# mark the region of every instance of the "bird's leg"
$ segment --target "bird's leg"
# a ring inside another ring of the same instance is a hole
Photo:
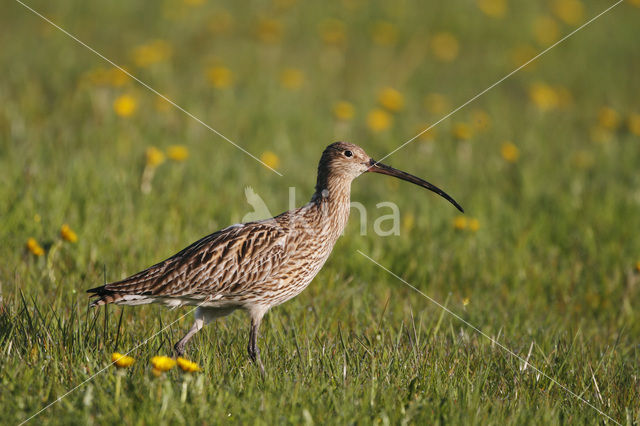
[[[186,345],[193,335],[195,335],[199,330],[203,328],[204,324],[204,318],[198,316],[195,320],[193,325],[183,338],[178,341],[174,346],[174,349],[177,356],[181,356],[184,354],[184,350]]]
[[[256,318],[252,317],[251,322],[250,336],[248,346],[248,353],[251,360],[259,366],[262,375],[265,376],[265,369],[260,357],[260,353],[259,349],[257,345],[257,341],[258,331],[261,320],[261,318]]]

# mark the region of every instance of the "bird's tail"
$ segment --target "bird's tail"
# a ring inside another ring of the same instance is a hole
[[[87,293],[90,293],[90,298],[96,298],[91,302],[90,307],[96,307],[108,304],[115,303],[122,299],[124,295],[115,292],[107,289],[105,285],[98,287],[87,290]]]

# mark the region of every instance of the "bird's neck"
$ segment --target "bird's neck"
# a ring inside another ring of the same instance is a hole
[[[323,224],[323,230],[327,232],[336,239],[341,235],[348,220],[350,208],[350,194],[351,182],[343,178],[336,178],[330,175],[324,175],[319,173],[315,192],[311,199],[311,203],[318,216],[319,223]]]

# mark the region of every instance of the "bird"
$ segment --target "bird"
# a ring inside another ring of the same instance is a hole
[[[430,190],[446,199],[462,212],[462,207],[444,191],[422,179],[374,160],[360,146],[345,142],[335,142],[326,147],[319,161],[315,191],[307,204],[269,219],[235,224],[206,236],[166,259],[125,279],[87,290],[93,299],[90,306],[95,307],[108,304],[133,305],[160,303],[169,307],[196,306],[193,326],[173,347],[177,356],[182,356],[189,341],[198,331],[215,319],[226,316],[238,309],[246,311],[250,319],[248,355],[264,375],[265,371],[257,342],[260,324],[268,311],[300,294],[320,271],[345,227],[349,216],[351,182],[363,173],[377,173],[392,176]]]

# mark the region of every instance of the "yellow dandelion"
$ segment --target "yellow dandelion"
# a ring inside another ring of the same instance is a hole
[[[132,59],[135,65],[142,68],[158,63],[167,61],[171,57],[173,49],[167,41],[161,40],[154,40],[148,43],[140,45],[134,48],[131,53]]]
[[[271,151],[266,151],[261,155],[260,160],[269,167],[273,169],[277,169],[280,163],[280,159],[279,158],[276,154]]]
[[[151,363],[154,369],[163,372],[167,371],[171,369],[176,365],[176,361],[170,357],[164,356],[155,356],[151,358]]]
[[[584,6],[580,0],[554,0],[552,4],[552,11],[556,16],[567,24],[572,25],[576,25],[582,22],[584,14]]]
[[[504,142],[501,147],[501,155],[504,160],[510,163],[516,163],[519,158],[519,150],[516,145],[511,142]]]
[[[235,22],[233,15],[226,10],[218,10],[212,14],[209,20],[208,27],[210,31],[214,34],[218,35],[227,34],[231,32],[234,26]]]
[[[636,271],[639,272],[640,272],[640,260],[636,262],[635,267]]]
[[[321,22],[318,27],[319,32],[322,39],[324,43],[328,45],[341,46],[345,45],[347,38],[345,25],[342,21],[335,19],[328,19]]]
[[[378,95],[378,103],[386,109],[393,112],[396,112],[402,109],[404,105],[404,98],[402,94],[398,91],[390,87],[386,87],[381,90]]]
[[[228,68],[224,66],[213,66],[207,70],[207,77],[213,86],[218,89],[222,89],[227,88],[233,85],[234,81],[234,77],[232,71]]]
[[[165,161],[165,156],[163,152],[159,149],[153,146],[149,146],[146,151],[146,164],[151,167],[155,167],[161,164]]]
[[[637,7],[640,7],[640,0],[627,0],[628,3]]]
[[[256,35],[259,40],[264,43],[269,44],[275,44],[279,43],[282,37],[283,33],[283,26],[281,22],[275,19],[267,18],[263,18],[258,21],[256,29]]]
[[[472,128],[466,123],[462,122],[458,122],[453,125],[452,132],[453,136],[457,139],[462,140],[467,140],[471,138],[473,134]]]
[[[507,0],[477,0],[477,5],[480,10],[485,14],[490,17],[495,18],[503,18],[507,11]]]
[[[451,107],[449,101],[447,97],[441,94],[437,93],[428,94],[425,98],[424,103],[426,110],[433,114],[439,115],[449,111]]]
[[[333,113],[335,117],[339,120],[346,121],[352,120],[355,114],[355,109],[353,105],[349,102],[345,101],[339,101],[334,104],[333,109]]]
[[[446,32],[441,32],[433,36],[430,43],[432,51],[437,59],[443,62],[452,62],[458,55],[459,49],[459,45],[458,41],[453,34]]]
[[[188,373],[201,371],[200,367],[194,362],[193,362],[181,357],[177,357],[177,364],[183,371]]]
[[[598,122],[601,127],[608,129],[613,130],[617,128],[619,124],[620,120],[619,113],[618,115],[617,111],[610,107],[605,106],[599,109],[598,116]]]
[[[41,216],[37,213],[35,213],[33,218],[34,222],[39,223],[41,222]]]
[[[63,224],[60,231],[60,234],[63,239],[69,242],[73,243],[77,242],[78,237],[76,233],[72,230],[68,224]]]
[[[453,225],[454,229],[459,230],[463,230],[467,228],[468,226],[468,221],[466,217],[462,216],[458,216],[453,220]]]
[[[479,220],[475,218],[471,218],[468,222],[468,226],[469,230],[473,232],[477,232],[478,231],[480,227]]]
[[[134,114],[137,108],[137,103],[136,98],[129,94],[125,94],[116,98],[113,104],[113,108],[116,114],[121,117],[129,117]]]
[[[524,64],[531,60],[538,52],[535,48],[529,45],[520,45],[510,50],[510,56],[511,62],[514,66],[519,68]],[[525,71],[529,71],[533,70],[536,66],[536,62],[531,62],[523,68]]]
[[[637,136],[640,136],[640,114],[636,113],[631,113],[628,120],[628,125],[629,131],[633,134]]]
[[[560,31],[557,22],[553,18],[546,16],[539,16],[534,19],[533,26],[533,33],[535,37],[537,42],[542,45],[549,45],[554,43],[559,39]]]
[[[32,254],[36,256],[40,256],[44,255],[44,250],[35,239],[35,238],[32,237],[27,240],[27,244],[26,244],[28,249]]]
[[[392,119],[391,115],[382,109],[376,108],[369,112],[367,119],[367,124],[370,129],[375,132],[380,132],[386,130],[390,127],[392,123]]]
[[[167,148],[166,153],[167,158],[174,161],[178,162],[182,162],[186,160],[189,156],[189,151],[187,147],[183,145],[172,145]]]
[[[470,300],[468,297],[464,297],[466,298],[463,298],[462,303],[464,307],[465,305],[465,308],[468,304],[469,306]]]
[[[122,354],[117,352],[114,352],[111,357],[111,361],[119,368],[127,368],[131,366],[135,362],[134,358]]]
[[[538,109],[545,111],[557,108],[559,106],[560,100],[558,94],[554,88],[544,83],[538,82],[531,85],[529,89],[529,95],[531,100]]]
[[[371,33],[374,44],[382,46],[392,46],[396,44],[398,36],[397,28],[392,24],[388,22],[382,21],[378,21],[373,25]]]
[[[283,70],[280,76],[280,81],[282,86],[287,89],[292,90],[296,90],[300,89],[304,82],[304,74],[301,70],[293,68],[288,68]]]
[[[409,213],[408,213],[404,215],[402,222],[402,227],[405,232],[410,232],[414,227],[415,222],[415,218],[413,214]]]
[[[474,109],[471,113],[471,123],[475,130],[479,132],[488,130],[491,125],[491,119],[488,113],[481,109]]]

